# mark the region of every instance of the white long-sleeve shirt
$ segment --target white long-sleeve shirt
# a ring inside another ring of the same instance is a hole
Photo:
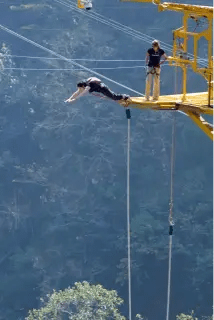
[[[99,83],[103,82],[99,79],[95,77],[91,77],[87,79],[88,82],[92,82],[93,81]]]

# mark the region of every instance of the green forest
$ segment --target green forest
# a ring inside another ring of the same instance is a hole
[[[0,320],[64,320],[68,319],[119,320],[128,319],[127,242],[126,191],[127,121],[124,108],[115,102],[91,95],[80,99],[73,104],[64,104],[65,100],[75,91],[77,82],[94,75],[68,60],[64,60],[46,50],[50,50],[106,77],[105,83],[116,92],[133,95],[125,86],[144,94],[145,88],[145,56],[152,40],[158,38],[169,55],[172,42],[172,30],[181,26],[181,15],[177,13],[158,12],[153,4],[128,3],[112,0],[93,0],[93,10],[83,14],[76,10],[76,2],[69,0],[37,0],[30,3],[21,1],[4,0],[0,5],[0,97],[1,101],[0,118]],[[173,112],[131,109],[130,198],[131,230],[132,319],[161,320],[166,316],[168,261],[168,226],[170,191],[170,164],[172,133],[174,116]],[[212,142],[189,118],[179,112],[175,114],[175,126],[174,206],[173,211],[174,226],[172,256],[170,320],[210,320],[212,315],[213,221],[213,155]],[[161,72],[161,94],[174,94],[175,75],[173,68],[164,65]],[[188,92],[206,91],[206,83],[203,78],[188,70]],[[212,6],[212,0],[178,1]],[[200,57],[206,58],[207,50],[203,45],[199,49]],[[182,86],[181,72],[178,72],[178,93]],[[36,46],[20,37],[24,37],[43,47]],[[121,25],[129,27],[130,31]]]

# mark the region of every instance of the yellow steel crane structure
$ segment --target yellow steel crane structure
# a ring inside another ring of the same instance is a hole
[[[183,77],[183,83],[182,94],[166,95],[160,96],[157,102],[147,101],[142,97],[131,97],[126,104],[126,106],[130,105],[130,106],[143,109],[164,110],[180,110],[186,114],[213,140],[213,126],[204,120],[201,114],[213,115],[213,67],[212,46],[213,24],[213,8],[208,6],[204,6],[184,4],[165,2],[162,3],[161,0],[120,0],[126,2],[133,2],[152,3],[158,6],[158,11],[164,11],[168,10],[183,13],[183,26],[173,31],[173,49],[172,56],[168,57],[169,65],[179,67],[182,69]],[[196,73],[200,74],[207,82],[207,92],[187,93],[187,68],[191,68]],[[206,67],[199,67],[198,47],[199,41],[203,36],[208,43],[208,50]],[[207,23],[207,28],[200,32],[190,32],[188,26],[189,19],[195,19],[196,21],[200,19],[206,19]],[[193,40],[193,54],[191,60],[187,54],[189,41],[192,36]],[[179,45],[181,38],[183,42],[182,45]]]
[[[77,0],[77,7],[80,9],[84,9],[88,10],[92,9],[92,0]]]
[[[83,1],[79,0],[77,0],[77,7],[80,9],[84,9],[85,8],[84,3]]]

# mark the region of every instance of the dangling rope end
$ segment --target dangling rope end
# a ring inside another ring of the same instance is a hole
[[[126,115],[127,119],[131,119],[131,114],[130,109],[126,109],[125,112],[126,110]]]

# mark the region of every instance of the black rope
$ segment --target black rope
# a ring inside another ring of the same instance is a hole
[[[126,115],[127,119],[131,119],[131,114],[130,109],[126,109]]]

